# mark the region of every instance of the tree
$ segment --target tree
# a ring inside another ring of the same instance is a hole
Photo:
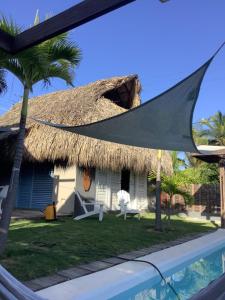
[[[7,53],[0,49],[0,68],[10,72],[18,78],[23,87],[23,95],[21,113],[20,117],[19,132],[17,137],[15,154],[8,193],[6,201],[4,201],[2,217],[0,223],[0,253],[2,253],[5,248],[12,211],[14,202],[15,202],[23,153],[28,104],[29,93],[33,91],[33,86],[38,82],[43,81],[45,85],[50,85],[53,77],[59,78],[65,81],[69,85],[73,85],[74,71],[74,67],[78,65],[81,55],[79,48],[75,46],[69,41],[67,33],[65,33],[60,35],[31,48],[14,55]],[[12,21],[8,22],[4,17],[0,22],[0,29],[14,36],[20,33],[21,29]]]
[[[172,205],[172,199],[174,195],[179,195],[183,196],[186,206],[187,204],[191,204],[193,202],[193,198],[192,196],[187,190],[184,185],[182,176],[179,175],[182,173],[176,173],[178,174],[174,174],[171,176],[163,176],[162,178],[162,182],[161,187],[162,191],[163,191],[168,194],[169,198],[167,202],[167,212],[168,222],[170,222],[171,211]]]
[[[200,136],[208,139],[208,143],[212,145],[224,145],[225,147],[225,114],[224,114],[220,111],[218,111],[215,115],[210,117],[211,118],[201,120],[201,123],[203,127],[200,132]]]
[[[0,93],[3,93],[7,88],[7,84],[5,78],[5,72],[4,70],[0,68]]]
[[[150,174],[148,179],[151,181],[151,180],[155,182],[155,189],[154,189],[156,194],[155,211],[155,230],[158,231],[162,231],[162,227],[161,210],[161,164],[162,150],[158,150],[157,157],[157,168],[156,175],[154,172]],[[178,172],[178,171],[182,165],[183,167],[185,163],[181,158],[178,157],[178,152],[176,151],[172,151],[171,154],[172,164],[173,168],[173,172]]]
[[[186,180],[183,175],[183,171],[179,171],[179,172],[173,174],[169,176],[169,175],[162,174],[161,177],[161,191],[162,191],[168,194],[169,198],[167,202],[167,214],[168,222],[170,222],[171,211],[172,205],[172,199],[174,195],[179,195],[183,196],[186,205],[192,203],[193,201],[193,197],[188,191],[187,186],[189,182],[186,177]],[[148,175],[148,180],[153,181],[151,182],[156,182],[157,174],[153,171]],[[153,186],[152,190],[157,190],[157,186]]]
[[[179,152],[177,151],[172,151],[171,154],[172,164],[174,173],[175,173],[179,172],[182,167],[186,167],[186,165],[185,160],[181,158],[178,156]]]

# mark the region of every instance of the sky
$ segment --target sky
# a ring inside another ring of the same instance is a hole
[[[77,69],[74,84],[76,86],[84,85],[95,80],[117,76],[134,74],[138,75],[142,85],[142,92],[141,97],[144,102],[154,97],[174,85],[194,71],[210,58],[225,40],[225,0],[172,0],[163,4],[156,0],[135,0],[137,1],[70,31],[70,39],[78,45],[82,52],[82,59]],[[209,117],[219,110],[225,113],[225,45],[212,62],[203,81],[199,97],[194,114],[193,122],[197,122],[203,118]],[[54,15],[80,2],[73,0],[28,0],[9,0],[1,2],[0,13],[7,17],[10,17],[25,29],[32,25],[37,8],[42,21],[47,14]],[[18,80],[9,74],[7,78],[8,86],[8,92],[0,96],[0,114],[9,109],[11,105],[19,101],[22,94],[22,87]],[[39,95],[68,88],[63,81],[53,80],[52,86],[45,90],[42,84],[37,84],[34,88],[33,96]]]

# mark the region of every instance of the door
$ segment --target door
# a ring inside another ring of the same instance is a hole
[[[96,176],[95,174],[96,182],[96,201],[100,201],[101,202],[105,205],[106,209],[110,209],[111,203],[111,192],[110,183],[111,179],[110,172],[106,170],[104,170],[96,169]]]

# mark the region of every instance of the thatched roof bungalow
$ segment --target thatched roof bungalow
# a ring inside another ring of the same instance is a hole
[[[146,174],[156,167],[156,150],[152,150],[116,144],[74,134],[40,124],[28,118],[26,129],[25,148],[17,206],[27,208],[40,208],[55,199],[58,210],[62,212],[68,212],[72,210],[72,203],[74,187],[87,197],[93,198],[104,201],[107,206],[112,209],[117,208],[116,197],[116,192],[122,188],[129,190],[135,206],[147,207],[146,186]],[[140,83],[137,76],[126,76],[97,81],[82,87],[75,88],[48,94],[38,97],[29,100],[29,116],[55,123],[71,125],[79,125],[101,120],[119,114],[140,104]],[[14,155],[17,130],[9,133],[0,133],[0,146],[1,164],[11,161]],[[21,103],[15,105],[4,115],[0,117],[0,129],[4,127],[18,127]],[[171,172],[171,161],[169,153],[164,152],[162,166],[166,172]],[[84,191],[83,184],[89,175],[90,186],[88,190]]]

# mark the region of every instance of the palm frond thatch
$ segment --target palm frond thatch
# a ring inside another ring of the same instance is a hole
[[[102,141],[77,135],[39,124],[28,118],[25,146],[24,160],[32,162],[36,161],[41,162],[48,161],[60,164],[62,162],[68,165],[77,164],[81,166],[94,166],[103,169],[119,170],[126,168],[138,173],[146,173],[150,170],[156,168],[157,150],[145,149]],[[82,87],[75,88],[48,94],[38,97],[29,100],[29,117],[33,117],[55,123],[71,125],[80,125],[104,119],[121,113],[140,104],[140,99],[139,95],[141,87],[137,75],[122,77],[116,77],[104,80],[100,80]],[[12,159],[14,154],[15,132],[0,136],[0,154],[2,159],[7,160]],[[0,127],[11,126],[17,126],[19,121],[19,114],[21,107],[20,103],[14,106],[10,111],[0,118]],[[162,165],[166,173],[170,173],[172,169],[172,165],[171,158],[168,152],[164,152]]]

